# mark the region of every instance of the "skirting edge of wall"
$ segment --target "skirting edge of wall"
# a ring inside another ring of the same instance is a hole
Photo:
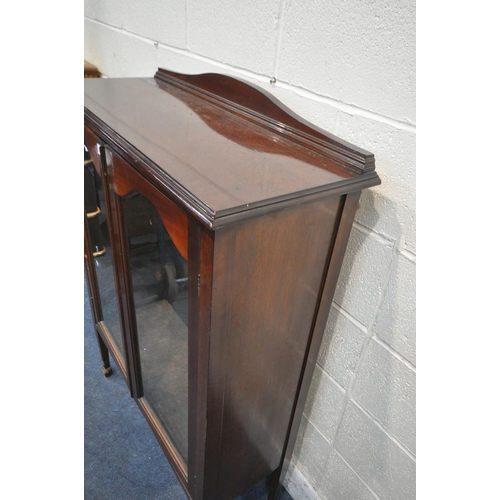
[[[321,500],[318,494],[302,473],[296,466],[294,463],[290,463],[284,482],[284,485],[287,491],[294,500]]]

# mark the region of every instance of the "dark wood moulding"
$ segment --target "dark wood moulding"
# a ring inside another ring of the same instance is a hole
[[[364,173],[375,170],[374,155],[364,150],[332,136],[306,122],[286,107],[272,95],[249,84],[230,77],[216,74],[186,75],[179,74],[159,68],[154,78],[160,83],[164,83],[181,89],[257,124],[282,135],[299,144],[323,154],[332,160],[359,173]],[[282,151],[287,154],[286,148],[273,148],[272,152]],[[325,169],[336,167],[333,165],[325,164]],[[252,147],[251,140],[247,142],[248,147]],[[216,128],[218,123],[213,123]]]
[[[281,208],[283,203],[294,204],[306,201],[307,197],[358,191],[380,183],[380,179],[374,171],[374,155],[326,133],[300,119],[272,96],[234,78],[215,74],[183,75],[159,69],[154,79],[122,79],[94,80],[87,82],[85,122],[111,144],[132,164],[141,164],[144,176],[169,195],[185,204],[187,209],[209,229]],[[145,125],[142,135],[138,135],[135,125]],[[159,98],[163,104],[154,107]],[[193,114],[200,119],[194,124]],[[118,99],[121,104],[117,113]]]

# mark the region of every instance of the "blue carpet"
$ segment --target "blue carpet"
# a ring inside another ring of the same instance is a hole
[[[128,389],[115,363],[111,360],[113,375],[107,378],[101,373],[101,364],[86,287],[85,290],[84,328],[85,342],[84,346],[85,413],[84,417],[85,455],[84,498],[88,500],[188,500],[153,434],[138,407],[130,396]],[[263,481],[236,500],[267,500],[267,483]],[[282,500],[292,500],[286,491],[282,496]]]

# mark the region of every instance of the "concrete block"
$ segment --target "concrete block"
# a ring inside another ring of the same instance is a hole
[[[270,76],[274,71],[279,16],[280,0],[255,0],[251,2],[235,2],[228,0],[191,0],[188,5],[188,49],[194,52],[234,66]]]
[[[362,231],[353,226],[348,244],[337,287],[334,297],[335,302],[366,327],[371,323],[377,310],[378,302],[388,275],[392,258],[392,244],[375,236],[371,233]]]
[[[349,104],[402,121],[415,123],[415,0],[388,0],[383,2],[361,1],[357,2],[320,0],[309,2],[290,0],[285,3],[282,41],[277,78]]]
[[[292,461],[312,486],[316,487],[321,475],[330,451],[331,445],[325,438],[309,421],[305,416],[303,416],[297,437],[293,452]]]
[[[102,25],[86,20],[84,26],[84,38],[85,42],[84,55],[85,59],[97,66],[99,70],[107,77],[152,77],[157,70],[156,49],[153,43],[147,42],[122,32],[117,31]]]
[[[143,0],[139,2],[116,0],[85,0],[85,15],[99,21],[155,41],[182,48],[186,48],[186,0],[170,0],[166,2],[161,2],[157,0]]]
[[[133,12],[134,6],[134,2],[129,1],[111,0],[85,0],[84,15],[90,18],[100,22],[119,29],[124,29],[126,26],[126,22],[131,18],[130,13]]]
[[[352,394],[353,399],[373,416],[382,426],[414,455],[416,454],[416,377],[414,372],[376,341],[372,340],[369,345],[357,375]]]
[[[84,0],[84,17],[89,17],[95,19],[95,10],[98,4],[98,0]]]
[[[327,500],[376,500],[376,498],[370,490],[360,479],[338,454],[334,451],[329,458],[323,472],[323,476],[318,487],[319,493],[322,499]]]
[[[404,249],[409,252],[416,256],[416,214],[417,213],[413,212],[408,225],[405,232],[405,244]]]
[[[416,462],[404,451],[369,417],[351,401],[348,405],[340,427],[338,436],[334,445],[336,450],[356,473],[380,499],[389,500],[416,500]]]
[[[366,149],[375,155],[376,169],[382,181],[381,185],[363,191],[356,217],[358,222],[387,238],[395,241],[400,238],[406,222],[414,211],[416,190],[416,136],[414,130],[399,129],[389,124],[361,116],[354,116],[344,112],[339,112],[338,136],[358,146]]]
[[[362,351],[363,345],[367,338],[366,334],[344,316],[332,307],[327,323],[318,359],[318,364],[334,379],[345,389],[347,390],[354,374],[357,362]]]
[[[332,441],[340,421],[345,391],[336,385],[321,369],[316,366],[304,412],[307,417],[328,440]]]
[[[395,257],[395,261],[381,307],[374,325],[374,331],[377,336],[410,362],[414,366],[416,366],[416,263],[403,255],[399,254]]]

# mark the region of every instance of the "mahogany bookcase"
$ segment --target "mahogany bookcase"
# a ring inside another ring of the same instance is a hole
[[[262,89],[231,77],[215,74],[185,75],[159,69],[153,78],[85,79],[84,139],[85,147],[85,270],[104,375],[112,374],[108,356],[112,355],[130,390],[190,500],[231,500],[270,475],[269,499],[280,496],[361,191],[380,183],[372,154],[332,136],[301,119]]]

